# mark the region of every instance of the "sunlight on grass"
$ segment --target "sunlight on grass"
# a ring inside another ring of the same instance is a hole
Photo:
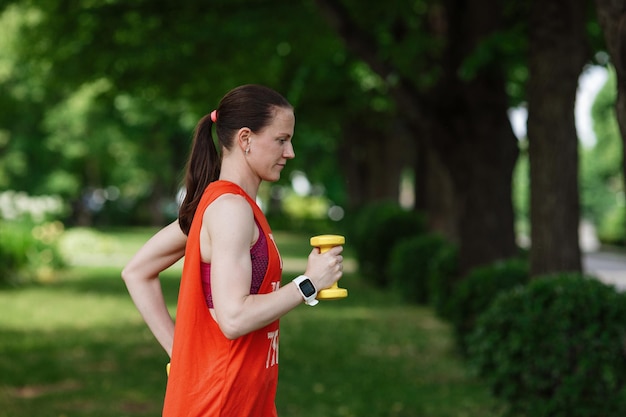
[[[11,307],[5,310],[5,314],[2,320],[2,327],[6,329],[37,330],[74,329],[82,329],[106,325],[112,322],[123,323],[128,323],[133,311],[131,306],[121,305],[119,296],[96,294],[79,294],[73,291],[56,291],[52,298],[50,288],[38,288],[21,291],[15,291],[8,294],[0,292],[0,304]]]

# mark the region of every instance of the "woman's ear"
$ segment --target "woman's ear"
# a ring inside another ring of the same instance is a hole
[[[241,150],[245,152],[249,149],[250,140],[252,133],[252,132],[249,128],[245,127],[244,127],[240,129],[239,130],[237,134],[237,143]]]

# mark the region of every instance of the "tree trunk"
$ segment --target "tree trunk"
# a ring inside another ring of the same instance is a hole
[[[473,54],[482,42],[502,29],[503,20],[501,0],[484,0],[477,2],[469,2],[461,0],[450,0],[445,2],[448,32],[441,80],[428,96],[427,101],[434,110],[430,117],[434,126],[431,145],[450,174],[453,184],[458,223],[457,228],[460,246],[459,256],[461,272],[466,272],[477,266],[514,256],[517,252],[514,229],[514,217],[512,201],[512,175],[519,151],[517,140],[512,130],[507,112],[509,105],[501,58],[495,57],[475,69],[475,73],[466,79],[461,79],[458,74],[466,59]]]
[[[451,242],[458,244],[459,240],[458,224],[459,212],[456,202],[455,189],[448,168],[444,165],[436,152],[421,143],[417,143],[418,147],[417,151],[415,169],[415,206],[416,210],[427,214],[427,226],[430,231],[440,234]]]
[[[580,216],[578,180],[578,143],[574,115],[574,108],[579,75],[586,58],[585,37],[585,3],[576,1],[558,0],[549,2],[532,0],[530,27],[530,44],[528,97],[529,105],[528,127],[531,191],[530,215],[531,221],[531,276],[538,276],[543,274],[570,271],[581,271],[581,264],[578,231]]]
[[[477,76],[472,82],[456,85],[458,97],[441,108],[433,119],[434,126],[432,136],[436,141],[431,145],[449,172],[454,192],[454,205],[458,222],[456,226],[460,248],[459,256],[461,271],[466,272],[477,266],[514,256],[517,252],[514,230],[514,216],[512,202],[512,174],[518,154],[518,146],[507,116],[507,99],[503,80],[494,75]],[[449,104],[455,102],[456,111],[450,112]]]
[[[391,73],[397,81],[390,87],[390,91],[407,124],[411,126],[413,137],[432,153],[447,171],[452,186],[445,207],[455,207],[449,214],[458,222],[454,225],[459,239],[459,249],[462,273],[475,266],[516,255],[517,250],[514,233],[514,221],[511,192],[512,171],[517,157],[517,144],[507,117],[508,100],[498,58],[478,70],[472,81],[460,81],[458,74],[463,61],[483,39],[501,28],[501,0],[484,0],[480,2],[454,1],[446,2],[444,11],[437,17],[448,20],[437,26],[446,32],[446,45],[442,62],[433,63],[444,73],[438,83],[438,87],[425,92],[418,89],[412,78],[416,74],[402,74],[390,61],[382,59],[386,54],[378,50],[372,35],[360,29],[348,11],[339,2],[315,0],[330,24],[344,40],[349,48],[385,80]],[[443,193],[449,191],[445,188],[438,191]],[[423,201],[419,201],[421,206],[428,205]],[[417,173],[425,166],[418,166]]]
[[[603,31],[608,51],[616,71],[617,83],[617,89],[616,112],[618,124],[622,140],[622,173],[625,182],[626,180],[626,0],[596,0],[596,8],[598,19]]]
[[[411,166],[414,153],[412,141],[407,139],[406,134],[402,129],[393,126],[387,129],[385,123],[379,123],[376,127],[372,127],[362,121],[369,116],[364,116],[359,120],[354,120],[346,122],[343,127],[343,139],[340,150],[343,170],[347,181],[348,201],[350,207],[357,208],[369,202],[376,201],[387,201],[398,202],[399,196],[401,175],[404,168]]]

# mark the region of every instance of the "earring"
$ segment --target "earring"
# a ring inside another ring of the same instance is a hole
[[[250,150],[250,147],[248,146],[245,151],[245,155],[247,156]]]

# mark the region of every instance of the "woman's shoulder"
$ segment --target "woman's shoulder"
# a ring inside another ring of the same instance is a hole
[[[220,239],[220,236],[229,236],[230,239],[235,236],[241,236],[242,240],[251,242],[255,231],[254,227],[255,223],[253,210],[243,196],[235,194],[223,194],[214,200],[205,210],[202,217],[202,226],[209,234],[213,238]]]
[[[209,184],[204,191],[200,202],[199,206],[203,211],[208,206],[213,204],[217,199],[224,200],[220,197],[229,195],[234,196],[240,196],[244,202],[246,200],[244,191],[236,184],[225,181],[214,181]]]
[[[216,216],[216,218],[220,218],[224,221],[227,221],[242,217],[253,217],[253,212],[252,208],[245,197],[239,194],[229,193],[224,193],[215,198],[205,211],[204,217],[211,216]]]
[[[206,191],[208,192],[220,194],[225,193],[240,194],[244,196],[245,192],[239,185],[229,181],[221,180],[217,180],[210,183],[207,187]]]

